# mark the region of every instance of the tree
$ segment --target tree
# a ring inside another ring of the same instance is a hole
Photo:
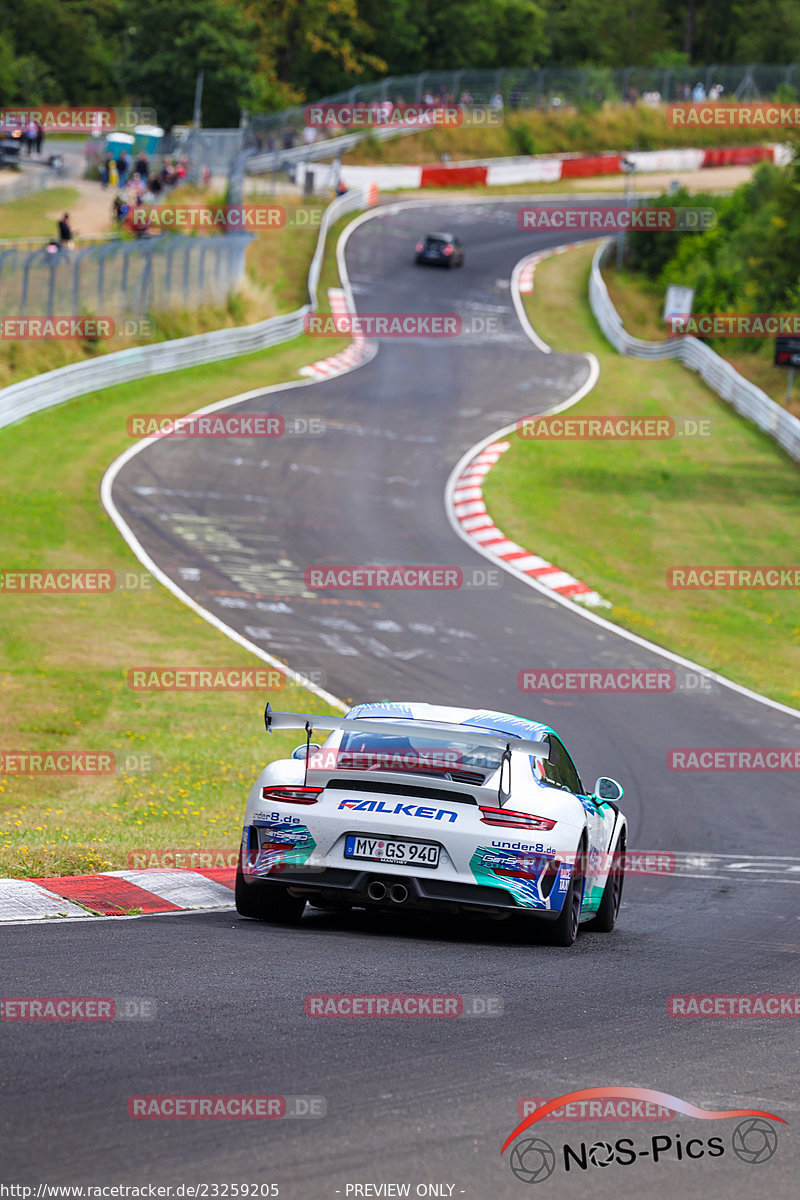
[[[365,79],[380,78],[387,71],[387,62],[370,49],[376,36],[359,14],[357,0],[268,0],[250,9],[261,30],[262,45],[274,62],[277,78],[282,84],[289,85],[305,96],[313,97],[337,91]]]
[[[119,11],[117,0],[5,0],[3,27],[10,36],[19,58],[16,67],[18,102],[79,105],[90,103],[114,104],[113,62],[115,51],[113,32],[118,25]]]
[[[166,127],[191,119],[197,71],[204,69],[203,123],[212,126],[237,126],[241,107],[252,107],[262,93],[264,81],[259,79],[258,30],[237,4],[223,0],[128,0],[124,14],[129,41],[121,72],[122,85],[128,96],[156,109],[160,123]]]

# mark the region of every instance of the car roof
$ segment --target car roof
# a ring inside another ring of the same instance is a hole
[[[541,740],[548,734],[554,732],[550,726],[511,714],[490,710],[429,704],[424,702],[396,702],[384,701],[358,705],[346,712],[346,718],[380,718],[404,721],[431,721],[457,724],[534,741]]]
[[[451,241],[455,240],[453,234],[445,232],[431,232],[426,235],[426,237],[440,239],[447,241]]]

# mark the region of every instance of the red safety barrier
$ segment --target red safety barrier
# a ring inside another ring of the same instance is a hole
[[[762,161],[773,161],[774,155],[772,148],[763,146],[748,146],[744,147],[729,147],[717,149],[705,150],[702,168],[736,165],[750,165]]]
[[[420,187],[439,187],[473,185],[486,185],[488,168],[484,166],[453,167],[439,166],[424,166],[422,170]]]
[[[590,155],[562,159],[561,178],[579,178],[610,174],[619,174],[622,155],[618,154],[603,154],[599,155]]]

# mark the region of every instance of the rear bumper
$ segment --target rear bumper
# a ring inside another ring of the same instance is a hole
[[[312,874],[285,869],[273,878],[244,875],[246,885],[254,887],[287,887],[292,895],[305,898],[311,902],[334,903],[371,908],[418,910],[455,913],[460,911],[497,915],[517,911],[542,920],[551,920],[559,917],[559,911],[534,910],[519,904],[511,893],[500,887],[454,882],[445,879],[404,875],[391,876],[366,870],[327,867]],[[409,894],[401,904],[386,898],[376,900],[369,897],[368,890],[373,881],[389,888],[393,884],[403,885]]]

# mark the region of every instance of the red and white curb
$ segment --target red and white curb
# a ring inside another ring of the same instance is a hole
[[[566,245],[547,250],[530,256],[523,260],[519,267],[517,278],[517,288],[520,294],[532,294],[534,290],[534,276],[537,264],[544,259],[556,254],[564,253],[570,246]]]
[[[221,867],[193,870],[165,869],[122,870],[90,875],[35,879],[0,879],[0,924],[56,918],[73,918],[127,916],[198,910],[229,909],[234,906],[235,867]]]
[[[483,483],[490,470],[511,444],[502,437],[514,429],[512,424],[478,445],[461,460],[448,481],[446,503],[448,515],[460,535],[485,557],[526,578],[531,585],[546,589],[565,599],[594,607],[610,607],[609,603],[591,588],[560,568],[509,539],[496,525],[487,510],[483,495]],[[552,351],[532,327],[520,298],[520,293],[533,291],[535,266],[542,260],[572,248],[567,244],[527,256],[518,263],[512,274],[511,288],[513,301],[523,329],[542,352],[548,354]],[[598,374],[597,362],[591,355],[589,377],[585,385],[562,405],[551,411],[558,411],[575,403],[593,388]]]
[[[487,511],[482,491],[483,483],[490,470],[511,445],[509,441],[495,441],[486,446],[469,461],[455,480],[451,495],[454,514],[464,534],[481,547],[482,551],[503,564],[507,564],[562,596],[592,606],[611,606],[597,592],[568,573],[509,539],[496,525]]]
[[[355,330],[351,344],[339,353],[326,359],[315,362],[300,369],[299,374],[318,380],[332,378],[362,365],[373,357],[377,351],[377,347],[366,339],[362,332]],[[350,311],[344,290],[331,288],[328,293],[332,316],[349,316]]]

